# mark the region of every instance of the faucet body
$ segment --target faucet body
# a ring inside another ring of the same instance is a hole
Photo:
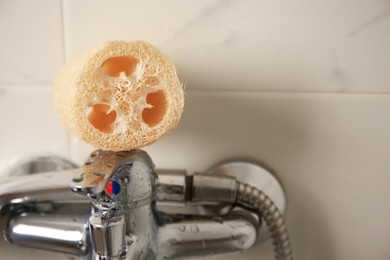
[[[197,174],[188,177],[184,171],[173,170],[156,171],[152,161],[146,152],[139,150],[124,152],[111,152],[98,150],[93,152],[84,165],[77,169],[59,172],[43,173],[20,177],[10,177],[0,183],[0,247],[14,247],[19,246],[69,255],[76,259],[165,259],[212,255],[240,252],[254,245],[257,240],[261,224],[261,217],[235,204],[236,183],[234,178]]]

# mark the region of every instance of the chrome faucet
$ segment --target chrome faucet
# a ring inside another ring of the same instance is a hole
[[[212,174],[201,174],[187,175],[185,171],[177,170],[155,170],[153,162],[146,152],[139,150],[116,152],[96,150],[90,156],[84,165],[75,170],[10,177],[0,183],[0,247],[14,247],[19,246],[65,254],[78,259],[165,259],[224,254],[242,251],[249,248],[261,240],[263,222],[268,225],[271,236],[274,240],[277,259],[292,259],[288,236],[281,213],[271,199],[260,190],[241,182],[238,175],[228,173],[238,165],[218,169]]]

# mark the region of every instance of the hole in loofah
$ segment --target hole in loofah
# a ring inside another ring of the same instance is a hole
[[[120,73],[123,72],[127,75],[125,76],[130,76],[134,71],[137,65],[138,61],[136,58],[129,56],[121,56],[117,57],[114,57],[110,58],[103,62],[102,67],[104,71],[108,76],[112,77],[116,77],[120,76]]]
[[[104,104],[95,104],[90,107],[88,115],[88,119],[92,126],[98,130],[104,133],[111,133],[113,129],[112,130],[112,126],[116,118],[116,111],[114,110],[111,111],[111,106]]]
[[[154,92],[147,94],[146,99],[147,103],[151,105],[153,107],[151,108],[145,108],[142,113],[142,118],[145,123],[150,127],[152,127],[156,125],[162,120],[165,113],[166,112],[167,104],[166,98],[164,92],[160,90],[161,91]]]

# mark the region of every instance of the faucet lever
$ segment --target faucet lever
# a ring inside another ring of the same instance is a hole
[[[123,161],[134,153],[134,151],[126,151],[116,152],[110,151],[96,150],[91,153],[89,157],[86,161],[76,172],[72,180],[71,190],[75,193],[85,196],[89,194],[99,194],[104,190],[110,179],[115,172],[117,168],[121,165]]]

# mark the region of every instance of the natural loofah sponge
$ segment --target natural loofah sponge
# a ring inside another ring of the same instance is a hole
[[[57,111],[69,130],[94,147],[106,150],[119,151],[139,148],[154,142],[176,126],[181,116],[184,104],[184,97],[182,85],[178,78],[174,65],[155,47],[143,41],[126,42],[122,41],[111,41],[80,55],[64,66],[55,83],[55,105]]]

